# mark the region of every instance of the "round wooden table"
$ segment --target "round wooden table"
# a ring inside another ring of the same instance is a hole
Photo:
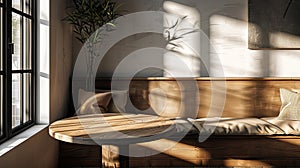
[[[176,128],[174,123],[172,119],[152,115],[142,114],[114,113],[106,113],[102,114],[97,114],[76,116],[60,120],[53,123],[49,126],[49,134],[54,138],[65,142],[88,145],[114,145],[119,147],[120,155],[119,157],[120,167],[129,167],[129,145],[142,142],[146,142],[163,138],[170,136],[176,133]]]

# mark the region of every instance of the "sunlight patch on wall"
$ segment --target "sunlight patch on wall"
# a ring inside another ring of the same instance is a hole
[[[212,15],[210,18],[210,36],[212,45],[210,54],[211,58],[211,69],[210,69],[212,77],[218,77],[218,67],[222,66],[224,69],[224,73],[226,77],[257,77],[265,75],[265,70],[263,66],[265,66],[265,52],[256,50],[248,50],[248,22],[221,15]],[[222,65],[218,65],[215,57],[219,57]]]
[[[269,51],[270,59],[270,76],[283,77],[299,77],[300,67],[299,65],[300,61],[300,50],[271,50]]]
[[[166,53],[164,57],[164,67],[176,77],[189,77],[193,76],[196,77],[200,76],[200,17],[200,13],[195,8],[178,3],[169,1],[164,1],[163,7],[166,13],[167,13],[164,17],[165,36],[169,42],[166,48],[170,51]],[[174,57],[178,58],[190,68],[191,73],[188,74],[182,73],[180,67],[184,67],[178,62],[176,63],[174,62],[175,58]],[[166,73],[163,75],[168,77],[169,73]]]
[[[283,46],[287,46],[292,47],[292,48],[296,46],[300,46],[300,37],[295,35],[283,32],[273,32],[269,33],[269,40],[270,46],[277,47]]]

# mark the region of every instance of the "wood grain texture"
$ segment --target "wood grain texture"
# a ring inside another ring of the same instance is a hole
[[[206,78],[185,78],[179,79],[179,82],[172,78],[140,78],[131,80],[129,89],[130,99],[136,108],[143,110],[157,105],[151,103],[149,97],[151,90],[156,89],[163,91],[167,98],[165,101],[166,106],[163,111],[157,111],[155,113],[163,116],[174,117],[182,115],[180,111],[182,98],[181,91],[187,92],[189,88],[182,88],[180,82],[193,80],[197,82],[199,94],[199,108],[197,113],[197,117],[207,117],[209,110],[214,108],[215,104],[212,100],[212,90],[222,90],[222,85],[226,83],[226,96],[224,108],[222,112],[222,117],[266,117],[277,116],[281,105],[279,92],[279,88],[284,88],[289,89],[296,88],[300,88],[300,78]],[[187,136],[180,142],[170,149],[159,154],[151,156],[139,158],[130,157],[130,167],[153,167],[157,166],[172,167],[217,166],[238,166],[263,167],[286,166],[300,166],[300,137],[296,136],[213,136],[201,144],[197,140],[198,136]],[[97,82],[101,87],[105,83],[109,89],[110,83],[109,79],[98,79]],[[143,144],[146,151],[152,148],[152,144]],[[127,79],[121,78],[113,82],[122,82]],[[223,92],[214,92],[217,96]]]
[[[118,145],[122,144],[126,145],[134,143],[139,142],[156,139],[172,134],[173,131],[177,132],[176,131],[173,121],[168,118],[150,115],[142,114],[108,113],[103,114],[96,114],[77,116],[59,120],[53,123],[49,127],[49,135],[58,140],[71,143],[87,145]]]
[[[95,165],[99,166],[103,164],[103,167],[129,167],[128,152],[129,152],[128,145],[137,143],[138,142],[150,141],[163,138],[169,136],[175,129],[173,121],[169,119],[157,116],[141,114],[109,113],[99,114],[76,116],[60,120],[53,123],[49,126],[49,134],[54,138],[67,143],[61,143],[61,152],[60,161],[62,167],[71,167]],[[116,155],[114,152],[110,151],[112,145],[116,145],[119,151],[123,155]],[[99,147],[104,144],[103,148]]]
[[[300,136],[212,136],[204,142],[200,143],[197,141],[198,135],[188,135],[178,143],[170,139],[157,140],[152,142],[139,144],[147,153],[156,152],[155,144],[170,143],[174,143],[173,147],[158,154],[146,157],[129,157],[129,167],[207,167],[211,166],[216,167],[282,167],[296,167],[300,166]],[[210,109],[215,108],[215,103],[211,101],[212,95],[212,90],[217,90],[216,95],[223,93],[219,91],[225,81],[226,87],[226,96],[224,108],[222,111],[222,117],[260,117],[277,116],[281,105],[279,93],[279,88],[284,88],[289,89],[296,88],[300,88],[300,78],[200,78],[182,78],[177,80],[185,82],[192,80],[197,82],[199,97],[199,108],[196,115],[198,117],[206,117]],[[183,85],[172,78],[138,78],[131,81],[129,87],[130,100],[137,109],[144,110],[153,107],[155,113],[163,116],[174,117],[186,114],[181,114],[181,101],[184,100],[194,99],[196,97],[183,97],[180,91],[187,92],[191,91],[189,86],[182,88]],[[111,79],[98,78],[96,82],[97,88],[106,89],[111,89]],[[107,151],[102,160],[109,158],[106,165],[118,165],[118,156]],[[153,95],[158,101],[151,100],[151,90],[155,89],[157,94],[163,92],[167,98],[166,101],[157,95]],[[120,78],[113,82],[124,84],[127,79]],[[161,108],[159,104],[154,104],[160,101],[165,101],[165,107]],[[212,84],[217,87],[212,88]],[[130,111],[134,113],[138,111]]]
[[[155,113],[162,116],[171,117],[183,116],[192,117],[198,117],[217,116],[221,113],[221,117],[236,117],[240,118],[247,117],[270,117],[278,115],[281,105],[279,93],[279,88],[284,88],[289,89],[296,88],[300,88],[300,78],[215,78],[180,78],[176,80],[172,78],[138,78],[131,80],[128,88],[130,100],[136,109],[126,109],[130,112],[136,113],[148,109],[152,107]],[[110,89],[111,82],[110,79],[106,79],[98,78],[96,82],[96,86],[102,89]],[[121,78],[113,80],[115,85],[121,84],[130,79]],[[198,111],[192,112],[185,110],[188,107],[194,106],[198,103]],[[190,90],[189,84],[193,84],[193,82],[197,82],[197,90]],[[152,103],[150,100],[151,91],[156,90],[160,90],[161,95],[157,94],[152,94]],[[193,96],[188,97],[184,97],[185,94],[189,96],[191,91],[198,91],[199,95],[193,94]],[[163,95],[165,98],[164,107],[160,108]],[[223,95],[227,96],[223,99],[220,99]],[[225,101],[223,106],[222,101]]]

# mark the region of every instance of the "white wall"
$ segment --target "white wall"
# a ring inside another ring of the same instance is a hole
[[[296,77],[300,75],[300,66],[297,66],[300,60],[299,56],[300,50],[252,50],[248,49],[248,0],[242,0],[172,0],[174,2],[194,8],[199,11],[200,16],[200,26],[202,30],[209,39],[209,42],[205,41],[205,37],[201,35],[200,50],[201,60],[206,63],[209,73],[205,72],[205,68],[201,68],[199,62],[189,64],[191,69],[200,69],[198,76],[227,77],[264,77],[268,76],[275,77]],[[127,38],[116,45],[108,52],[99,67],[98,76],[111,76],[119,62],[126,57],[129,53],[141,48],[156,45],[152,43],[159,40],[160,36],[149,35],[139,35]],[[130,0],[125,2],[123,8],[129,12],[133,12],[147,10],[163,10],[163,1],[159,0],[154,1],[144,0]],[[172,61],[164,60],[164,64],[173,64],[172,67],[180,67],[183,66]],[[143,72],[141,76],[153,76],[154,72]],[[163,47],[163,42],[157,42],[157,47]],[[123,72],[118,76],[126,76],[127,72]],[[298,42],[300,38],[293,38]],[[130,72],[130,66],[127,71]],[[276,36],[271,38],[276,39]],[[280,39],[276,41],[280,42]]]

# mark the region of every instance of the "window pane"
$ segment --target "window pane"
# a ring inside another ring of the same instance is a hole
[[[40,16],[41,20],[44,20],[49,21],[49,4],[50,6],[49,0],[43,0],[41,1],[40,2]]]
[[[49,101],[49,92],[50,88],[49,87],[49,83],[50,83],[48,78],[40,77],[40,104],[39,109],[40,111],[39,122],[44,124],[48,124],[49,122]]]
[[[23,45],[24,50],[23,55],[24,55],[23,62],[23,70],[24,68],[26,70],[31,69],[31,64],[32,52],[32,48],[31,30],[32,32],[31,24],[31,20],[26,18],[24,18],[24,24],[23,26],[24,30]]]
[[[26,13],[30,15],[31,15],[31,8],[32,4],[31,0],[24,0],[23,4],[24,2],[23,7],[24,5],[24,13]]]
[[[40,71],[44,73],[49,74],[49,41],[49,26],[41,24],[40,25]]]
[[[32,94],[31,89],[31,74],[24,74],[24,78],[23,95],[23,101],[24,107],[23,109],[24,123],[31,120],[32,119],[31,112],[30,114],[31,110],[31,106],[32,98],[31,92]]]
[[[12,0],[12,7],[16,9],[21,11],[22,7],[21,6],[21,0]]]
[[[16,126],[20,125],[21,113],[21,79],[21,74],[13,74],[12,77],[12,128],[16,127]]]
[[[41,0],[40,3],[40,19],[42,20],[49,21],[49,4],[50,6],[49,0]]]
[[[14,44],[14,54],[12,56],[12,69],[15,70],[20,70],[21,66],[20,67],[21,63],[21,36],[21,19],[20,15],[13,13],[12,16],[12,41]]]

